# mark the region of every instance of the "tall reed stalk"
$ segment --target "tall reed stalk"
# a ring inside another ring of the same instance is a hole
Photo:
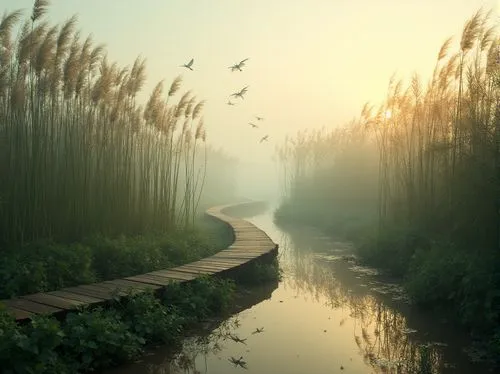
[[[18,37],[14,40],[11,34],[23,15],[20,11],[5,13],[0,23],[0,241],[7,244],[47,238],[73,240],[97,232],[107,234],[143,232],[147,230],[173,230],[179,226],[192,225],[196,203],[199,199],[206,162],[203,158],[207,153],[203,152],[206,133],[202,120],[198,123],[195,134],[187,126],[202,115],[203,103],[195,104],[189,91],[175,103],[170,102],[179,90],[182,81],[180,77],[174,80],[167,95],[163,97],[163,82],[158,83],[144,107],[138,103],[137,95],[145,83],[145,60],[138,57],[131,67],[121,67],[109,61],[103,45],[95,45],[90,35],[84,40],[76,29],[77,21],[75,16],[60,26],[51,26],[44,18],[49,1],[36,0],[30,18],[22,23]],[[179,174],[183,164],[187,166],[183,180],[185,188],[179,186]]]

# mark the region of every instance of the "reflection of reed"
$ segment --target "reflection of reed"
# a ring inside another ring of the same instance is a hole
[[[298,295],[311,294],[317,302],[327,299],[327,304],[333,308],[347,307],[354,326],[353,337],[365,362],[371,366],[376,373],[399,374],[427,374],[440,373],[443,366],[442,356],[434,345],[422,345],[408,333],[406,317],[374,297],[366,293],[354,292],[344,283],[338,280],[332,270],[332,265],[327,262],[316,259],[312,247],[317,251],[325,246],[325,242],[316,240],[302,230],[294,231],[280,241],[280,248],[284,254],[281,263],[285,270],[284,286],[293,290]],[[339,322],[341,326],[345,319]]]

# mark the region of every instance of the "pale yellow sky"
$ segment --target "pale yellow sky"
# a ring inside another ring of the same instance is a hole
[[[131,65],[138,54],[147,58],[148,74],[144,97],[148,96],[155,83],[164,78],[168,84],[180,73],[184,76],[183,88],[192,90],[201,99],[206,99],[205,119],[209,142],[244,160],[269,163],[274,150],[274,145],[282,141],[286,134],[294,134],[299,129],[342,125],[358,113],[365,101],[379,102],[384,96],[390,76],[395,72],[408,79],[415,70],[427,78],[432,70],[440,46],[447,37],[454,35],[458,38],[465,21],[479,8],[494,9],[498,18],[499,0],[205,0],[52,0],[49,16],[54,22],[62,22],[75,13],[79,13],[79,24],[83,34],[93,33],[96,41],[106,43],[109,57],[122,65]],[[226,106],[228,95],[248,85],[249,89],[244,100],[236,99],[237,106]],[[31,8],[32,0],[5,0],[1,3],[5,9]],[[246,57],[250,58],[243,72],[231,72],[227,67]],[[254,120],[253,115],[261,115],[266,119],[258,123],[263,128],[253,129],[246,123]],[[178,67],[191,59],[195,59],[192,71]],[[259,144],[258,139],[265,134],[271,135],[269,143]]]

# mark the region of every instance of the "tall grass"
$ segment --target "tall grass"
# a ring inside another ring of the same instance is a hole
[[[446,235],[449,240],[468,246],[472,250],[500,248],[500,40],[494,27],[489,26],[489,14],[479,11],[466,22],[456,53],[450,53],[452,39],[446,40],[439,52],[432,79],[424,86],[416,74],[408,84],[391,79],[386,101],[375,111],[368,103],[364,106],[360,117],[345,127],[308,133],[299,133],[295,139],[288,140],[277,150],[284,177],[284,194],[289,201],[310,203],[313,198],[320,200],[318,212],[334,215],[340,210],[371,212],[377,217],[381,227],[405,224],[433,235]]]
[[[406,84],[393,78],[390,82],[387,97],[377,109],[366,103],[359,117],[345,127],[299,134],[278,147],[277,152],[282,171],[284,199],[275,218],[304,221],[347,236],[354,240],[363,259],[405,278],[407,288],[414,300],[423,305],[448,307],[455,311],[464,324],[490,336],[499,329],[500,307],[500,159],[500,40],[496,27],[490,25],[490,15],[480,10],[467,21],[453,53],[453,39],[446,40],[439,52],[432,76],[425,85],[417,74]]]
[[[177,77],[164,93],[164,81],[157,84],[144,106],[136,99],[146,80],[146,61],[139,56],[131,66],[123,67],[109,60],[103,45],[96,45],[91,36],[83,38],[77,29],[77,17],[73,17],[61,25],[52,26],[44,19],[49,1],[36,0],[30,17],[23,21],[21,10],[3,14],[0,25],[0,241],[7,243],[30,241],[42,238],[77,239],[88,234],[98,232],[106,234],[142,232],[146,230],[169,230],[179,226],[191,225],[204,183],[206,171],[206,132],[202,117],[203,103],[188,91],[175,100],[183,79]],[[18,27],[21,31],[14,40],[13,33]]]

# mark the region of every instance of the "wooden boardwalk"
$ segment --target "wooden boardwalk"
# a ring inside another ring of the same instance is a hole
[[[68,312],[83,306],[95,306],[104,304],[110,301],[116,293],[121,296],[125,295],[131,290],[135,293],[143,292],[149,288],[159,292],[173,282],[189,282],[203,275],[214,275],[226,277],[233,277],[247,265],[255,261],[270,261],[277,255],[278,247],[268,236],[265,232],[243,219],[233,217],[229,215],[232,210],[236,211],[260,202],[247,202],[243,203],[213,207],[206,211],[207,215],[225,223],[232,228],[234,241],[232,245],[212,256],[187,264],[165,270],[154,271],[144,274],[118,279],[74,287],[65,288],[55,291],[32,294],[0,301],[6,308],[19,322],[30,319],[35,314],[51,314],[57,317],[63,316]]]

